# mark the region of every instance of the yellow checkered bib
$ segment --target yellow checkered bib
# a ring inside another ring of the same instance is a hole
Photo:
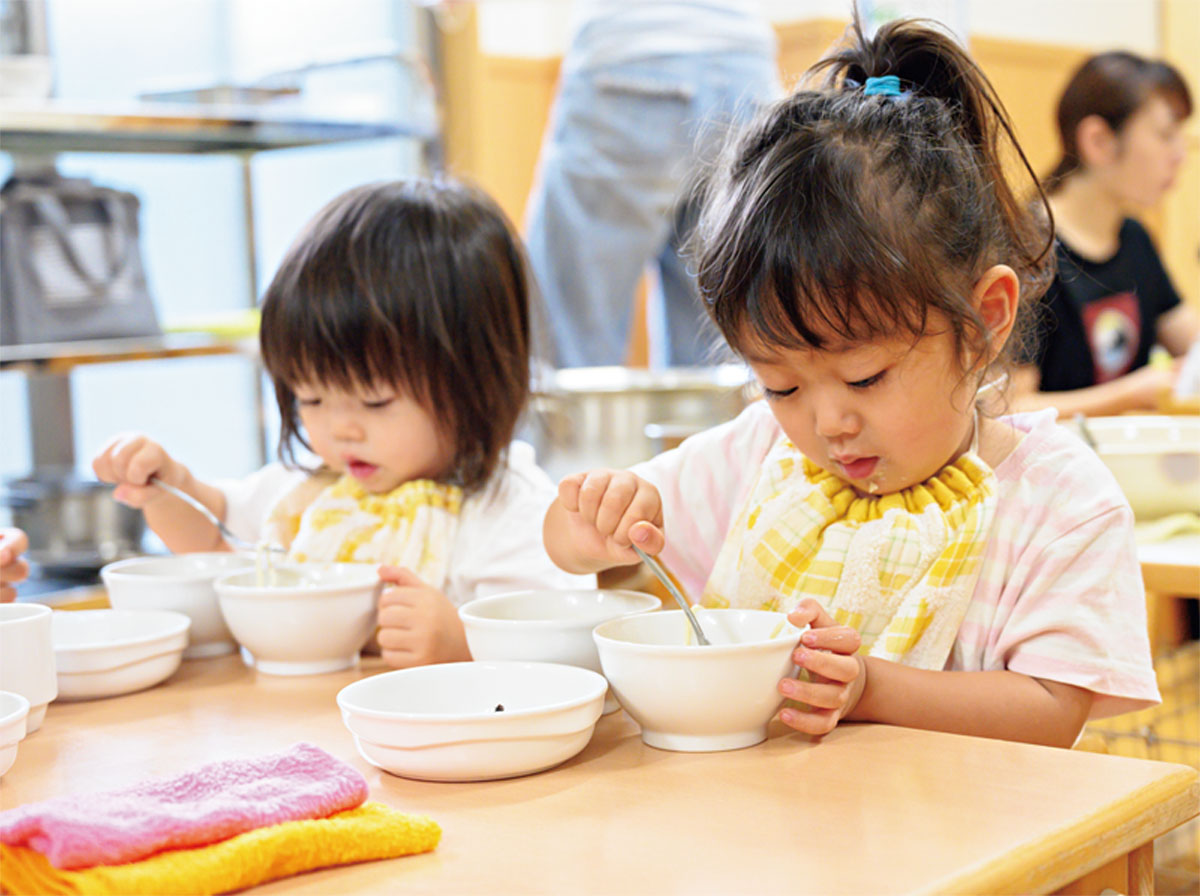
[[[463,497],[461,488],[424,479],[406,482],[387,494],[369,494],[354,477],[326,472],[311,476],[282,498],[269,515],[266,534],[268,541],[288,547],[288,558],[298,562],[311,560],[392,564],[409,568],[428,584],[440,588],[444,586]]]
[[[789,611],[805,596],[817,600],[840,623],[854,627],[862,635],[861,653],[928,669],[943,669],[975,589],[996,504],[995,473],[973,452],[967,453],[925,482],[889,495],[866,496],[802,456],[785,436],[773,446],[720,551],[701,601],[706,606],[756,608]]]

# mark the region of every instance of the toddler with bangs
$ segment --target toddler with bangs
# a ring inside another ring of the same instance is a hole
[[[92,462],[98,478],[116,484],[115,498],[142,510],[151,529],[176,553],[229,549],[210,522],[150,480],[159,479],[196,497],[245,541],[282,545],[292,561],[373,562],[386,583],[378,607],[378,641],[385,661],[398,667],[471,659],[456,607],[477,597],[513,589],[595,587],[594,577],[569,574],[552,565],[538,538],[537,522],[554,493],[554,485],[536,464],[531,446],[511,440],[529,393],[531,327],[529,290],[524,256],[508,222],[493,201],[472,188],[447,180],[415,180],[358,187],[336,198],[316,215],[285,256],[262,302],[261,358],[274,386],[281,416],[280,460],[241,481],[202,482],[154,440],[138,433],[115,436]],[[308,466],[299,463],[297,447],[317,460]]]
[[[768,109],[737,138],[708,180],[696,245],[699,285],[711,318],[760,381],[765,396],[736,418],[628,471],[596,470],[565,477],[543,523],[546,548],[562,569],[583,574],[637,561],[632,545],[660,556],[688,591],[705,606],[780,610],[806,631],[793,655],[803,674],[780,682],[786,725],[819,736],[847,718],[1070,747],[1088,718],[1135,710],[1158,701],[1130,508],[1105,466],[1049,412],[1010,416],[983,414],[989,388],[1001,381],[1019,319],[1039,299],[1053,273],[1050,233],[1005,180],[1002,149],[1013,150],[1036,185],[1001,104],[983,73],[951,38],[922,24],[896,20],[867,39],[855,20],[846,46],[817,65],[821,88],[800,90]]]

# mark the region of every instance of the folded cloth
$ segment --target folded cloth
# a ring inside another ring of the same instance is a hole
[[[281,753],[250,759],[236,759],[212,763],[177,777],[144,782],[129,788],[102,793],[58,797],[0,813],[0,844],[26,847],[45,855],[55,868],[70,869],[135,861],[164,849],[199,846],[220,841],[241,833],[286,821],[319,818],[362,805],[368,794],[366,782],[355,769],[311,744],[300,743]]]
[[[30,849],[0,845],[0,891],[16,894],[209,894],[231,892],[315,869],[426,852],[436,848],[441,834],[439,826],[429,818],[408,815],[378,803],[367,803],[357,808],[317,820],[291,821],[247,832],[200,848],[169,850],[131,864],[107,865],[76,871],[57,870],[42,854]]]

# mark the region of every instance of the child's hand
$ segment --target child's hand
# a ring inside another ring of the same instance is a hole
[[[160,444],[141,434],[125,433],[114,437],[93,460],[92,467],[99,480],[117,484],[113,494],[115,499],[133,508],[143,508],[153,501],[166,496],[165,492],[148,484],[151,478],[157,476],[169,484],[183,487],[187,471],[170,457]]]
[[[789,706],[781,712],[780,719],[792,728],[807,734],[822,735],[832,730],[840,720],[853,710],[861,696],[866,683],[865,662],[857,653],[862,641],[856,629],[837,624],[815,600],[805,598],[788,615],[789,622],[798,627],[809,625],[793,655],[794,662],[809,673],[809,681],[788,678],[780,681],[779,690],[785,696],[808,705],[808,711]]]
[[[28,577],[29,569],[28,563],[20,556],[28,547],[27,535],[19,528],[0,528],[0,602],[12,602],[16,596],[15,585]]]
[[[636,564],[640,559],[630,545],[634,540],[645,553],[658,554],[665,545],[661,496],[654,486],[630,472],[601,469],[567,476],[559,484],[559,501],[566,512],[569,536],[579,551],[589,556],[608,560],[614,565]]]
[[[456,608],[441,591],[425,583],[408,569],[384,564],[379,567],[380,578],[392,586],[384,588],[378,603],[378,640],[383,658],[391,667],[404,668],[446,662],[471,660],[462,624]]]

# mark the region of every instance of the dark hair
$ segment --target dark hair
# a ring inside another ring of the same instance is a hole
[[[801,89],[767,109],[731,146],[708,184],[696,243],[699,287],[712,317],[730,345],[744,355],[747,345],[823,348],[822,330],[858,341],[901,330],[916,336],[924,332],[931,309],[942,312],[952,325],[960,360],[966,343],[981,347],[987,329],[970,299],[973,283],[991,266],[1003,262],[1016,270],[1026,300],[1042,294],[1053,273],[1049,230],[1012,191],[1003,172],[1002,148],[1011,147],[1036,189],[1037,179],[1017,144],[1003,107],[986,77],[950,37],[914,21],[892,21],[867,39],[856,16],[847,33],[850,43],[813,67],[808,76],[825,73],[820,89]],[[864,88],[869,78],[897,76],[900,95],[871,95]]]
[[[1061,158],[1045,180],[1046,190],[1052,192],[1081,167],[1076,139],[1080,122],[1092,115],[1100,116],[1115,133],[1119,133],[1127,121],[1153,95],[1160,95],[1170,103],[1177,117],[1182,120],[1191,114],[1192,102],[1188,87],[1179,72],[1166,62],[1146,59],[1130,52],[1113,51],[1095,55],[1086,60],[1072,76],[1060,97],[1057,110],[1057,122],[1061,146]]]
[[[301,431],[294,386],[310,380],[343,389],[383,381],[404,389],[432,415],[454,453],[446,479],[471,490],[481,487],[500,462],[528,397],[530,362],[529,278],[519,242],[499,207],[479,190],[445,179],[381,183],[355,188],[334,199],[319,212],[291,246],[263,299],[260,340],[263,362],[274,382],[282,423],[279,450],[281,459],[295,462],[294,442],[309,447]]]

